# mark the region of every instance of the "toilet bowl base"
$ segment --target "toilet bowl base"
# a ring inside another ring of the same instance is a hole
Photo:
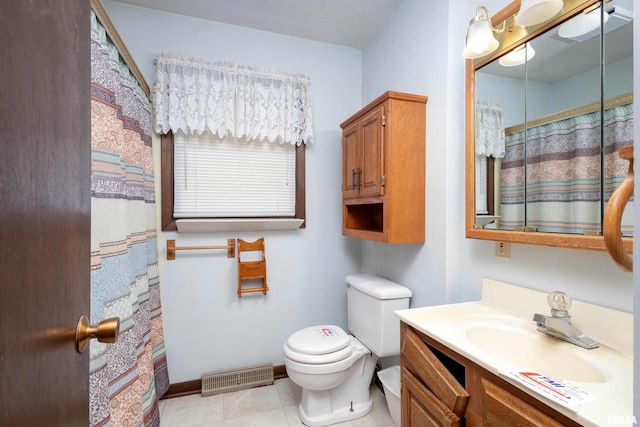
[[[370,395],[370,385],[378,357],[370,352],[360,355],[356,355],[357,359],[350,367],[343,382],[336,387],[324,390],[314,390],[303,387],[301,399],[298,409],[298,414],[302,422],[309,427],[321,427],[362,417],[369,413],[374,405]]]
[[[303,424],[310,427],[321,427],[351,420],[365,416],[373,409],[373,402],[371,398],[367,401],[358,403],[350,404],[340,408],[336,408],[330,413],[325,414],[313,417],[306,414],[302,405],[298,405],[298,414]]]

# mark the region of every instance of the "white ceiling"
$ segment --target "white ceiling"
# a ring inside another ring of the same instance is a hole
[[[367,45],[378,31],[384,27],[404,0],[113,0],[123,3],[256,29],[361,49]]]

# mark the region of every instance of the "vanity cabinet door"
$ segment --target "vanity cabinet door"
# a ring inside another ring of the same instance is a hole
[[[483,424],[488,427],[534,426],[547,427],[561,427],[565,425],[549,417],[530,404],[522,400],[485,378],[481,379],[484,403]]]
[[[403,324],[401,330],[401,399],[402,427],[445,426],[459,426],[467,405],[469,394],[465,389],[429,348],[417,333],[412,329]]]
[[[405,368],[403,367],[401,371],[401,382],[402,386],[401,393],[401,423],[402,427],[419,427],[442,426],[460,426],[460,418],[450,411],[444,403],[440,400]]]
[[[411,329],[407,328],[404,333],[402,345],[402,353],[405,364],[439,400],[443,402],[445,406],[458,416],[462,416],[466,408],[467,402],[469,398],[469,394],[465,389],[453,376],[449,371],[438,359],[417,334]]]

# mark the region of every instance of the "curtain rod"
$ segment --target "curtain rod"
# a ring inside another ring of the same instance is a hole
[[[260,74],[266,77],[279,78],[285,78],[302,79],[306,81],[310,80],[306,74],[298,73],[290,73],[270,70],[270,69],[246,65],[238,64],[228,61],[210,62],[204,59],[190,58],[179,54],[169,53],[160,53],[154,60],[154,65],[158,65],[159,60],[168,64],[184,66],[192,66],[207,70],[218,70],[234,72],[242,72],[242,71]]]
[[[99,20],[105,29],[107,33],[117,48],[119,53],[120,54],[147,96],[150,100],[150,89],[147,83],[128,50],[119,35],[102,4],[99,0],[91,0],[91,6]]]
[[[556,113],[527,122],[527,127],[530,128],[551,123],[557,121],[593,112],[600,109],[600,102],[595,102],[583,106]],[[633,93],[623,94],[605,101],[604,110],[619,106],[629,104],[633,102]],[[525,126],[524,124],[520,124],[505,128],[505,135],[509,135],[524,130]]]

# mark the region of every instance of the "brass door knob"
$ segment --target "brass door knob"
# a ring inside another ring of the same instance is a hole
[[[86,316],[80,316],[76,330],[76,349],[80,354],[84,351],[90,339],[97,338],[99,342],[108,343],[115,343],[119,337],[120,319],[117,317],[109,318],[102,321],[96,326],[91,326]]]

